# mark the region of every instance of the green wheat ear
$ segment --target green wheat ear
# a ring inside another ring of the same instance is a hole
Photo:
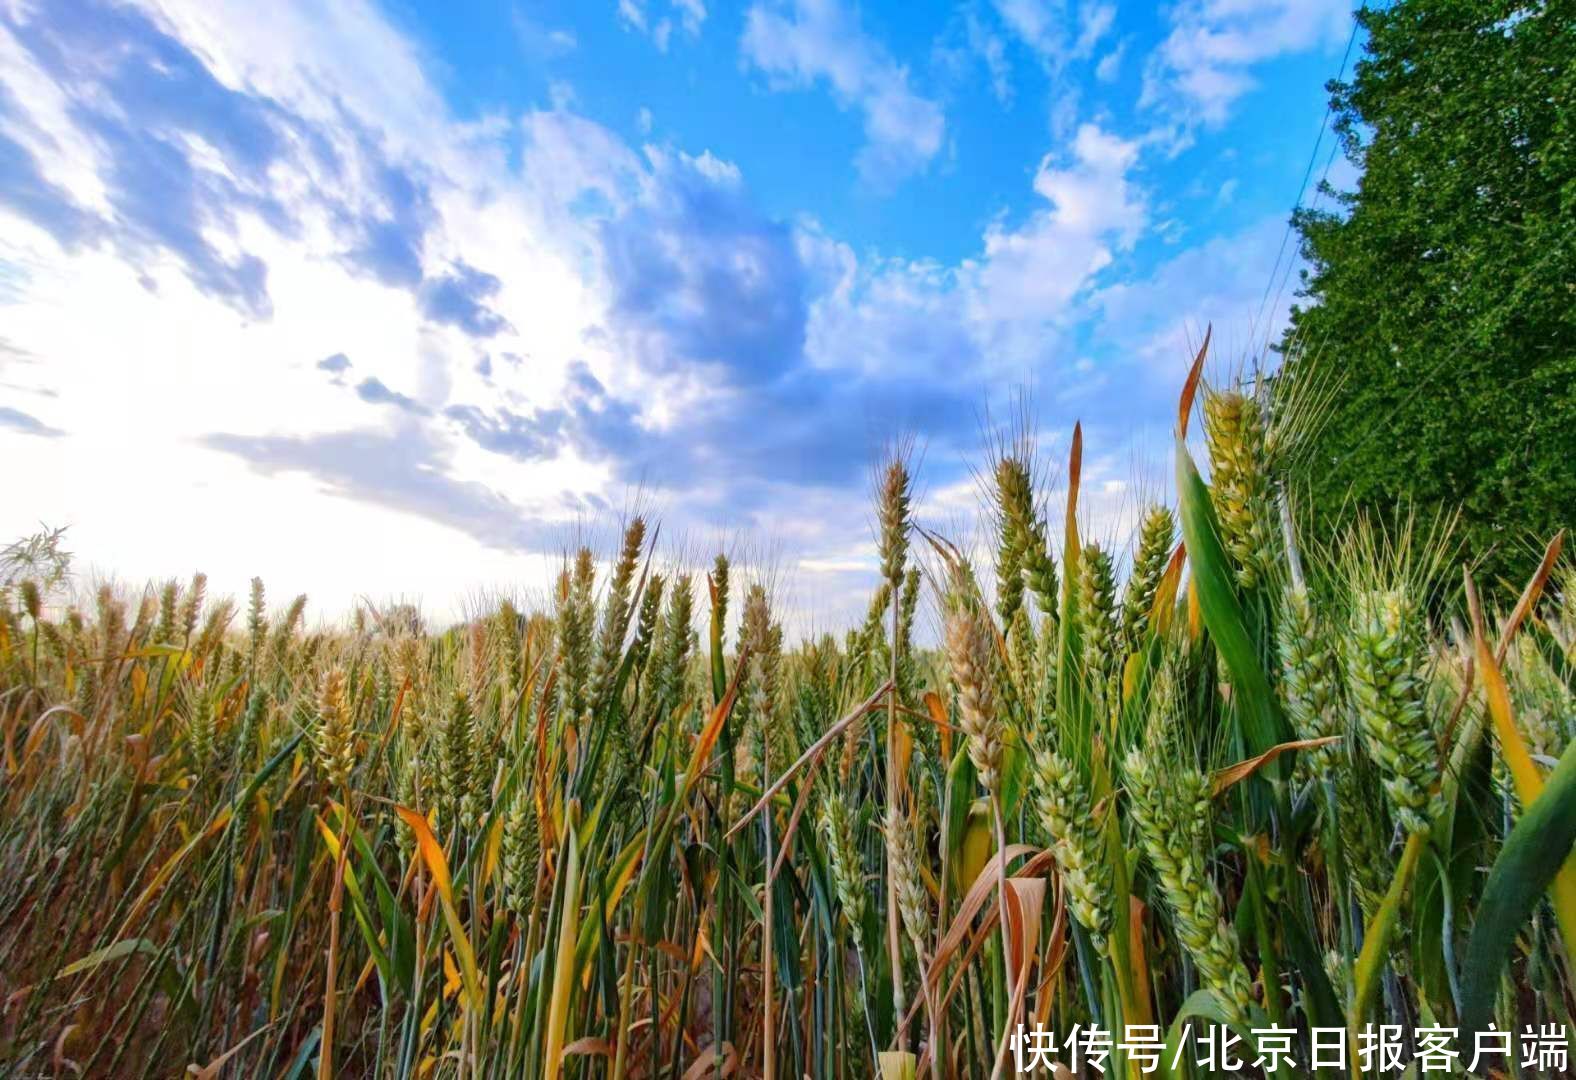
[[[1139,542],[1134,554],[1132,570],[1123,594],[1122,609],[1122,636],[1125,650],[1130,652],[1140,648],[1148,628],[1157,591],[1170,557],[1175,538],[1176,525],[1174,516],[1168,507],[1156,504],[1146,512],[1140,530]]]
[[[1114,569],[1110,554],[1096,543],[1085,545],[1080,555],[1077,580],[1079,613],[1083,624],[1082,657],[1084,675],[1097,716],[1104,718],[1119,704],[1121,663],[1116,614]]]
[[[1031,779],[1033,804],[1043,829],[1048,835],[1074,916],[1088,930],[1097,949],[1103,948],[1112,923],[1111,907],[1113,890],[1111,868],[1102,850],[1101,834],[1086,785],[1070,761],[1054,750],[1042,749],[1033,756]]]
[[[682,575],[675,579],[669,592],[666,608],[658,624],[652,648],[651,673],[647,679],[650,689],[650,704],[646,715],[645,726],[665,731],[674,710],[681,699],[692,643],[693,592],[690,576]]]
[[[560,725],[580,723],[588,712],[590,704],[593,643],[595,566],[591,550],[582,547],[576,554],[572,569],[566,568],[560,575],[557,592],[558,711]]]
[[[725,637],[729,599],[730,563],[726,555],[720,552],[715,558],[711,576],[711,580],[715,593],[714,607],[717,622],[722,628]]]
[[[524,674],[523,667],[525,660],[523,653],[522,616],[511,601],[504,599],[494,617],[494,635],[497,641],[496,658],[499,684],[505,696],[506,702],[512,704],[520,691]]]
[[[1265,423],[1257,399],[1234,390],[1207,393],[1204,402],[1205,431],[1211,471],[1210,496],[1221,527],[1222,539],[1235,564],[1238,584],[1248,591],[1273,578],[1278,558],[1278,539],[1266,445]]]
[[[436,722],[438,762],[436,781],[440,822],[449,828],[456,824],[468,828],[474,825],[479,814],[480,804],[477,788],[483,781],[483,762],[478,758],[479,742],[477,726],[468,696],[462,689],[454,689],[446,710]]]
[[[622,657],[624,639],[630,618],[635,578],[646,537],[646,523],[642,517],[636,516],[630,522],[624,533],[619,555],[614,565],[604,604],[601,624],[596,643],[590,681],[590,691],[597,700],[608,691]]]
[[[1346,733],[1342,712],[1339,651],[1328,627],[1305,588],[1293,586],[1286,591],[1276,629],[1278,650],[1283,674],[1280,686],[1283,693],[1287,715],[1300,738],[1313,739],[1342,736]],[[1316,748],[1308,753],[1307,762],[1317,772],[1338,767],[1341,746],[1337,743]]]
[[[518,918],[528,916],[536,899],[540,845],[539,823],[533,797],[522,783],[517,789],[504,820],[502,840],[502,863],[505,903]]]
[[[631,647],[633,655],[633,672],[636,677],[643,677],[650,661],[658,632],[665,581],[661,574],[653,573],[646,580],[636,620],[636,633]]]
[[[216,703],[214,694],[206,679],[188,684],[184,693],[188,741],[193,767],[201,779],[213,763],[217,749],[217,734],[214,713]]]
[[[747,590],[741,625],[741,645],[749,654],[748,669],[739,694],[745,706],[741,728],[747,732],[746,741],[756,742],[769,753],[769,764],[774,771],[783,769],[798,755],[790,725],[779,722],[780,683],[782,662],[783,632],[781,625],[773,621],[765,587],[757,582]]]
[[[155,639],[158,643],[167,644],[173,642],[175,634],[179,586],[173,578],[164,583],[160,592],[158,624],[155,633]],[[36,595],[36,584],[27,581],[33,586]]]
[[[1515,720],[1526,740],[1529,753],[1535,758],[1557,761],[1571,741],[1570,725],[1576,724],[1576,695],[1554,669],[1534,639],[1529,636],[1517,636],[1510,654],[1514,677],[1512,688]]]
[[[1145,852],[1154,867],[1174,919],[1177,935],[1234,1024],[1243,1024],[1252,1005],[1252,982],[1241,959],[1236,927],[1226,919],[1223,902],[1207,867],[1212,817],[1208,777],[1190,767],[1167,761],[1163,766],[1144,751],[1134,749],[1124,761],[1131,814]]]
[[[905,573],[899,613],[898,638],[894,645],[898,652],[898,691],[902,702],[913,702],[919,700],[921,679],[920,662],[913,644],[913,634],[923,575],[917,566],[911,566]],[[932,749],[937,741],[936,730],[932,724],[915,725],[915,737],[928,749]]]
[[[1415,608],[1405,588],[1360,590],[1354,598],[1345,651],[1347,677],[1357,722],[1368,752],[1379,768],[1383,785],[1398,821],[1409,835],[1428,830],[1441,812],[1440,797],[1432,790],[1440,774],[1439,755],[1427,709],[1425,659],[1422,636]]]
[[[1021,604],[1025,585],[1026,560],[1033,519],[1033,493],[1031,476],[1027,464],[1018,457],[1008,455],[1001,458],[996,467],[996,495],[1000,537],[997,560],[997,610],[1004,626],[1010,629]]]
[[[863,865],[854,836],[852,816],[841,792],[830,792],[822,798],[820,813],[820,827],[827,844],[834,891],[850,929],[856,948],[863,952],[866,944],[864,937],[864,916],[867,899],[863,877]]]
[[[1037,640],[1027,606],[1020,605],[1014,615],[1012,624],[1007,634],[1007,649],[1011,672],[1011,681],[1020,697],[1026,701],[1032,701],[1036,689],[1040,684],[1040,660]]]

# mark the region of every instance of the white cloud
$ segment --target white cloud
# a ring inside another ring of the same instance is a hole
[[[523,162],[517,180],[546,206],[565,208],[585,193],[594,192],[614,206],[621,204],[634,189],[641,167],[639,156],[604,127],[572,113],[559,110],[530,112],[519,120],[524,143]]]
[[[559,27],[546,26],[529,17],[522,11],[515,9],[512,14],[512,22],[515,33],[523,49],[533,58],[553,59],[574,52],[578,47],[578,39],[572,31]]]
[[[1034,180],[1034,191],[1050,204],[1034,212],[1028,222],[1014,230],[996,225],[986,232],[984,256],[977,268],[978,304],[989,312],[993,321],[1007,326],[1067,316],[1067,305],[1089,280],[1112,262],[1114,250],[1131,246],[1148,217],[1144,199],[1127,176],[1136,163],[1140,146],[1088,123],[1081,125],[1073,141],[1071,161],[1059,166],[1050,155],[1041,163]]]
[[[1348,0],[1268,0],[1262,3],[1245,0],[1186,0],[1170,12],[1171,31],[1147,61],[1141,105],[1161,107],[1176,113],[1195,114],[1209,125],[1223,124],[1233,103],[1256,86],[1252,68],[1265,61],[1317,47],[1329,47],[1345,41],[1351,29],[1351,6]]]
[[[1112,28],[1115,22],[1116,10],[1112,4],[1088,3],[1081,8],[1079,20],[1080,24],[1079,35],[1075,45],[1075,53],[1080,56],[1089,56]]]
[[[1265,343],[1276,341],[1286,323],[1290,285],[1277,296],[1274,285],[1296,273],[1282,258],[1274,283],[1270,281],[1286,226],[1284,217],[1275,214],[1235,233],[1221,236],[1179,252],[1142,278],[1106,285],[1094,294],[1093,303],[1100,313],[1095,328],[1101,339],[1151,370],[1174,374],[1197,347],[1207,324],[1214,324],[1213,354],[1223,364],[1239,364],[1264,355]]]
[[[258,169],[219,130],[179,117],[160,127],[203,183],[237,196],[205,216],[159,190],[224,262],[252,256],[266,269],[264,314],[203,282],[173,241],[63,243],[39,223],[0,209],[6,338],[0,380],[36,393],[20,405],[55,437],[0,423],[0,453],[29,462],[0,502],[0,538],[46,522],[74,522],[73,545],[133,576],[184,574],[201,562],[220,591],[241,592],[253,572],[336,610],[357,594],[420,593],[443,615],[475,584],[547,581],[551,553],[578,521],[617,505],[645,462],[668,517],[664,536],[708,536],[742,519],[793,551],[807,598],[856,614],[869,578],[866,522],[847,511],[854,473],[898,430],[923,433],[946,508],[992,389],[1043,378],[1058,412],[1101,413],[1116,440],[1132,403],[1073,336],[1083,319],[1117,323],[1140,361],[1167,351],[1192,312],[1246,293],[1250,267],[1233,271],[1225,298],[1196,293],[1216,271],[1202,255],[1142,283],[1111,284],[1112,270],[1150,221],[1136,142],[1086,122],[1037,165],[1027,213],[982,227],[974,255],[952,263],[859,252],[809,221],[785,222],[760,213],[739,167],[707,148],[629,144],[560,97],[551,109],[459,122],[425,74],[433,62],[367,3],[279,4],[263,14],[242,0],[160,3],[158,24],[188,46],[217,81],[205,104],[233,95],[266,106],[283,135]],[[830,0],[751,10],[744,54],[772,79],[793,86],[821,83],[866,121],[861,167],[875,180],[920,170],[941,151],[946,121],[896,61]],[[3,130],[37,160],[42,176],[100,222],[125,214],[111,146],[81,118],[97,74],[50,75],[4,29],[0,13],[0,80],[17,103]],[[370,227],[389,227],[407,281],[369,271]],[[703,20],[701,4],[631,5],[648,26],[658,18]],[[126,463],[157,463],[157,487],[127,484]],[[1111,32],[1089,15],[1091,49]]]
[[[1070,61],[1087,59],[1115,24],[1116,6],[1096,0],[1084,0],[1075,12],[1066,0],[994,0],[994,6],[1003,24],[1034,52],[1047,69],[1057,73]]]
[[[1114,81],[1118,76],[1127,45],[1127,41],[1121,41],[1099,61],[1095,68],[1095,76],[1099,81],[1109,83]]]
[[[617,9],[620,21],[629,29],[648,35],[660,52],[667,52],[675,26],[690,38],[698,37],[708,14],[704,0],[671,0],[664,6],[666,13],[653,17],[648,7],[648,0],[618,0]]]
[[[1065,5],[1054,0],[995,0],[995,7],[1003,22],[1023,41],[1045,58],[1059,62],[1066,46],[1063,24],[1065,17]]]
[[[381,596],[401,590],[424,595],[447,615],[447,603],[487,580],[519,581],[534,558],[479,539],[464,521],[332,493],[319,476],[300,468],[262,476],[240,458],[200,449],[200,439],[217,430],[297,439],[349,427],[372,439],[393,437],[402,421],[394,411],[369,409],[314,368],[316,361],[339,349],[356,358],[358,372],[377,372],[384,382],[423,397],[425,357],[409,300],[379,285],[351,282],[329,263],[264,247],[273,269],[275,317],[265,324],[249,323],[228,307],[196,292],[179,273],[160,273],[158,294],[151,294],[115,258],[92,254],[46,268],[36,263],[26,303],[7,312],[8,332],[40,354],[67,434],[41,450],[36,439],[0,431],[0,454],[35,463],[11,478],[9,503],[0,514],[4,535],[17,535],[41,521],[71,525],[73,549],[134,579],[209,571],[217,593],[241,594],[251,574],[265,574],[277,588],[311,592],[317,610],[343,611],[362,590]],[[566,520],[554,493],[595,480],[544,468],[501,470],[495,462],[489,472],[469,471],[464,482],[531,494],[515,502],[519,522]],[[133,473],[159,478],[152,486],[127,482]],[[91,317],[84,317],[82,297],[92,297]],[[0,256],[9,262],[15,251],[7,243]]]
[[[842,108],[858,108],[863,112],[866,143],[856,162],[862,177],[879,186],[886,186],[924,168],[942,148],[946,122],[940,105],[912,90],[908,69],[895,61],[884,47],[863,31],[856,16],[837,0],[793,0],[790,7],[757,3],[750,8],[741,46],[743,57],[781,86],[804,88],[824,79]]]
[[[687,33],[694,35],[699,33],[700,27],[707,17],[707,11],[703,0],[674,0],[673,7],[680,15],[681,20]]]
[[[1091,291],[1118,254],[1133,245],[1148,220],[1147,200],[1133,178],[1140,144],[1118,137],[1091,123],[1080,126],[1065,155],[1047,155],[1034,176],[1033,187],[1041,202],[1021,224],[993,223],[984,230],[977,255],[949,265],[927,260],[859,258],[851,248],[811,228],[800,232],[801,254],[819,288],[807,329],[806,352],[811,362],[824,368],[945,381],[979,405],[994,392],[1037,375],[1054,381],[1063,373],[1095,386],[1072,366],[1062,335],[1090,312]]]
[[[1006,103],[1012,99],[1012,88],[1010,80],[1010,66],[1006,58],[1005,48],[1001,38],[988,29],[975,11],[971,9],[966,13],[965,28],[970,49],[983,60],[990,76],[992,91],[997,100]]]
[[[309,119],[337,127],[345,111],[375,126],[399,156],[422,157],[441,150],[444,160],[424,159],[439,167],[462,164],[449,154],[460,151],[444,100],[425,75],[431,60],[412,40],[396,30],[373,5],[357,0],[325,6],[287,3],[261,5],[231,2],[200,3],[160,0],[153,5],[177,38],[190,46],[224,85],[248,87],[287,103]]]
[[[563,111],[574,107],[578,99],[573,85],[566,80],[554,79],[549,82],[549,99],[554,110]]]
[[[344,609],[359,591],[424,593],[440,613],[475,585],[537,574],[546,537],[606,488],[606,468],[581,461],[570,448],[536,463],[478,453],[438,416],[449,403],[502,398],[523,406],[552,404],[573,359],[607,362],[586,340],[603,315],[569,240],[573,227],[553,201],[574,179],[638,165],[595,138],[582,138],[528,184],[511,172],[495,126],[455,123],[426,81],[413,48],[366,9],[350,2],[314,12],[311,33],[297,8],[277,4],[262,21],[249,4],[161,8],[160,23],[196,49],[223,85],[192,108],[227,94],[270,99],[290,132],[262,187],[235,167],[237,148],[193,136],[204,117],[195,110],[167,127],[196,170],[237,186],[245,198],[202,226],[203,241],[228,258],[243,252],[265,266],[270,317],[257,318],[200,286],[172,250],[145,245],[134,254],[103,243],[66,249],[28,220],[0,209],[0,262],[11,268],[16,287],[5,314],[8,349],[0,365],[51,392],[47,421],[67,434],[46,440],[0,427],[0,453],[36,464],[17,475],[0,516],[0,535],[15,535],[43,521],[71,523],[74,548],[133,577],[189,573],[200,562],[221,591],[241,592],[253,572],[290,589],[309,588],[330,611]],[[1,80],[32,126],[50,125],[54,138],[27,146],[42,172],[83,207],[113,222],[136,192],[115,186],[99,133],[80,117],[80,96],[95,93],[90,75],[47,76],[0,24]],[[483,340],[426,316],[416,290],[382,283],[346,261],[361,220],[390,215],[388,176],[425,190],[425,216],[407,223],[421,271],[435,281],[457,262],[498,278],[488,303],[508,328]],[[219,432],[249,446],[299,447],[305,457],[262,460],[224,451]],[[552,123],[539,121],[528,154],[553,154]],[[317,364],[337,353],[351,365],[336,381]],[[128,468],[159,476],[155,490],[126,482]],[[172,221],[184,212],[176,188],[167,202]],[[386,448],[381,457],[346,457],[356,448]],[[492,378],[478,374],[483,350]]]
[[[222,3],[160,9],[164,38],[141,21],[123,56],[172,55],[180,77],[216,79],[195,107],[267,108],[271,128],[290,133],[253,173],[236,167],[243,153],[187,111],[148,133],[135,113],[122,119],[137,137],[171,135],[199,177],[255,186],[199,223],[205,245],[264,267],[265,318],[202,285],[169,242],[128,253],[94,241],[69,250],[35,222],[0,209],[0,259],[8,268],[7,348],[0,377],[56,395],[22,411],[37,422],[0,424],[0,452],[33,463],[0,507],[0,536],[70,521],[77,549],[134,578],[210,571],[215,592],[241,592],[254,572],[282,590],[309,589],[319,610],[340,611],[357,595],[418,594],[442,618],[477,584],[547,581],[548,558],[581,519],[618,504],[641,459],[662,453],[655,490],[683,492],[663,535],[704,534],[711,523],[748,524],[831,566],[865,525],[846,516],[848,472],[880,443],[859,438],[902,383],[887,381],[868,390],[869,407],[846,404],[847,384],[802,370],[794,228],[758,215],[738,168],[714,154],[653,145],[636,152],[604,127],[559,107],[462,124],[427,83],[420,53],[358,4],[341,4],[319,40],[298,8],[283,4],[264,21],[237,0],[233,35]],[[17,63],[0,72],[13,97],[25,77],[50,85],[28,121],[59,130],[26,146],[52,184],[108,220],[125,194],[72,96],[101,92],[97,72],[63,78]],[[356,252],[368,222],[389,227],[404,281],[382,281]],[[696,371],[687,359],[760,362],[759,341],[783,350],[774,382],[752,370]],[[474,308],[435,313],[433,283],[469,282]],[[126,483],[125,461],[158,463],[157,497]],[[827,572],[815,591],[852,601],[865,585]],[[400,72],[386,93],[350,82]],[[624,349],[632,329],[665,354]],[[192,217],[177,200],[171,218]]]

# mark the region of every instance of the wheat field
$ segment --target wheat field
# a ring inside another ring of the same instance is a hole
[[[1467,1069],[1477,1033],[1516,1032],[1517,1044],[1482,1073],[1553,1076],[1573,1004],[1569,944],[1576,932],[1576,755],[1571,754],[1576,587],[1560,536],[1535,538],[1543,559],[1527,582],[1476,582],[1446,523],[1397,514],[1322,536],[1299,526],[1288,469],[1307,410],[1284,386],[1201,383],[1202,351],[1179,404],[1174,504],[1146,507],[1133,537],[1088,537],[1079,530],[1080,433],[1054,471],[1022,440],[1005,440],[982,466],[992,550],[975,550],[915,518],[908,458],[879,462],[873,499],[881,577],[861,626],[790,642],[765,584],[747,564],[685,565],[654,544],[655,522],[629,519],[616,552],[572,551],[544,611],[501,604],[459,625],[429,628],[411,607],[366,605],[337,629],[303,630],[305,597],[283,602],[260,581],[239,601],[206,597],[204,579],[97,590],[70,576],[57,533],[8,548],[0,630],[0,1070],[12,1075],[325,1077],[988,1077],[1021,1066],[1025,1030],[1055,1031],[1062,1075],[1213,1075],[1184,1041],[1204,1029],[1232,1032],[1249,1074],[1357,1074],[1361,1033],[1390,1024],[1414,1070],[1431,1029],[1451,1032]],[[1348,1067],[1313,1066],[1315,1031],[1351,1036]],[[1251,1063],[1285,1031],[1291,1069]],[[1114,1031],[1101,1061],[1067,1034]]]

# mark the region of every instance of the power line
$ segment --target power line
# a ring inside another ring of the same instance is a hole
[[[1258,310],[1250,327],[1250,340],[1257,338],[1257,330],[1265,316],[1265,307],[1281,266],[1293,228],[1293,218],[1302,205],[1333,110],[1333,103],[1327,101],[1320,128],[1309,156],[1292,214],[1287,221],[1276,258],[1266,282]],[[1367,7],[1365,2],[1352,12],[1352,25],[1336,81],[1344,78],[1361,24],[1357,15]],[[1275,288],[1275,305],[1278,303],[1296,259],[1288,259],[1280,285]],[[1326,162],[1319,184],[1315,189],[1315,200],[1326,181],[1336,153],[1333,149]],[[1268,348],[1268,330],[1266,332],[1264,349]]]
[[[1295,260],[1288,260],[1285,271],[1276,290],[1274,299],[1270,307],[1271,313],[1277,308],[1293,268]],[[1316,192],[1314,201],[1309,208],[1316,204],[1318,196],[1322,191],[1327,180],[1329,171],[1340,148],[1339,144],[1331,149]],[[1266,327],[1266,335],[1263,348],[1267,352],[1269,345],[1269,333]]]

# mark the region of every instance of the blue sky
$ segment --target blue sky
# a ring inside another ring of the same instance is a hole
[[[236,592],[254,572],[338,610],[357,596],[415,595],[441,616],[485,583],[540,587],[566,544],[638,504],[663,516],[668,557],[684,560],[726,543],[789,582],[798,609],[856,609],[874,566],[865,501],[872,461],[893,437],[913,435],[923,452],[922,515],[954,526],[977,501],[971,466],[1021,388],[1051,460],[1077,418],[1087,431],[1090,529],[1120,547],[1140,497],[1164,489],[1168,414],[1191,346],[1213,321],[1224,367],[1251,359],[1283,319],[1293,288],[1272,274],[1352,25],[1337,0],[1189,0],[1163,7],[1084,1],[627,0],[280,4],[23,2],[0,13],[0,451],[27,468],[0,511],[0,531],[67,523],[85,559],[130,578],[205,570]]]

